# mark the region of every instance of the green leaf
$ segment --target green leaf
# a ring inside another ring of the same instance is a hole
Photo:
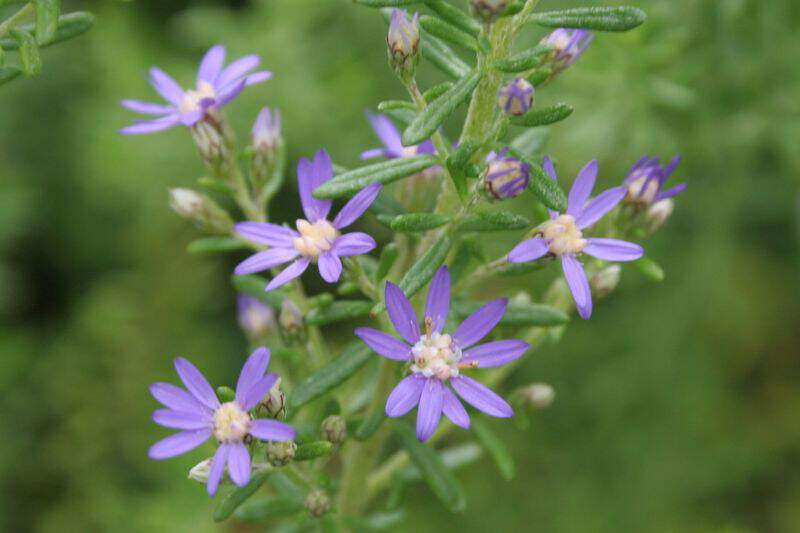
[[[411,428],[405,425],[400,425],[397,431],[403,445],[409,454],[412,462],[417,468],[428,485],[443,505],[451,512],[462,512],[466,506],[466,501],[461,487],[453,474],[447,467],[440,456],[430,447],[420,442]]]
[[[237,291],[253,297],[276,309],[280,309],[285,296],[283,292],[279,290],[275,290],[268,292],[265,291],[268,282],[259,276],[253,275],[242,275],[238,276],[234,275],[232,278],[232,284]]]
[[[323,440],[300,444],[297,447],[294,458],[295,461],[303,461],[315,459],[329,455],[333,452],[334,446],[330,441]]]
[[[423,232],[440,227],[448,223],[451,217],[442,214],[432,213],[410,213],[393,217],[379,217],[379,220],[387,225],[396,232],[406,233]]]
[[[220,522],[225,520],[231,516],[237,508],[241,505],[257,491],[264,483],[270,472],[266,471],[252,476],[248,484],[243,487],[237,487],[219,500],[213,514],[213,518],[215,522]]]
[[[400,281],[399,286],[408,298],[410,298],[430,281],[438,269],[445,261],[453,243],[453,237],[449,234],[443,234],[431,247],[406,273]]]
[[[369,7],[378,7],[382,8],[387,7],[400,7],[409,6],[414,4],[419,3],[420,0],[354,0],[355,3]]]
[[[404,132],[402,139],[404,145],[409,146],[419,144],[431,136],[448,116],[462,103],[468,98],[480,80],[481,72],[474,72],[458,80],[451,89],[437,99],[420,112]]]
[[[430,34],[441,39],[476,52],[478,51],[478,42],[474,36],[461,30],[457,27],[441,19],[423,14],[419,19],[420,26]]]
[[[423,99],[428,103],[433,101],[449,90],[453,86],[453,82],[443,82],[432,87],[427,90],[423,93]]]
[[[355,440],[363,441],[369,439],[380,427],[386,419],[385,409],[382,404],[379,408],[369,413],[359,425],[354,434]]]
[[[413,110],[406,108],[399,107],[386,109],[381,111],[395,121],[404,124],[409,124],[413,121],[416,116],[417,112],[416,105]]]
[[[527,218],[507,211],[491,210],[483,208],[478,210],[474,216],[464,221],[458,228],[462,231],[492,231],[522,229],[530,227],[531,223]]]
[[[52,40],[42,45],[43,48],[78,36],[84,33],[90,29],[94,22],[94,17],[91,13],[85,12],[76,12],[58,17],[58,28]],[[0,47],[6,50],[17,50],[20,44],[14,39],[7,39],[0,39]],[[30,33],[35,31],[35,24],[23,24],[16,29]]]
[[[210,191],[230,196],[234,196],[236,193],[235,189],[229,184],[219,179],[208,177],[202,177],[197,180],[199,185]]]
[[[399,247],[394,243],[390,243],[383,247],[375,273],[374,280],[376,284],[382,281],[386,277],[399,256]]]
[[[516,466],[514,460],[502,440],[491,430],[482,417],[476,416],[471,418],[471,427],[473,432],[485,450],[488,452],[504,480],[509,481],[515,477],[516,471]]]
[[[474,443],[467,443],[465,444],[455,445],[445,449],[439,454],[446,467],[451,471],[457,470],[475,462],[480,458],[483,452],[482,448]],[[400,471],[398,478],[405,482],[412,482],[422,480],[422,476],[419,470],[416,466],[412,465]]]
[[[527,76],[527,80],[535,87],[537,87],[541,84],[548,80],[553,74],[553,70],[549,67],[540,67],[532,72]]]
[[[467,177],[467,167],[470,163],[472,157],[480,147],[482,143],[475,139],[464,139],[455,150],[448,158],[446,163],[458,194],[462,201],[466,200],[468,194]]]
[[[531,162],[531,180],[529,186],[531,190],[543,204],[549,208],[563,213],[567,207],[567,198],[564,192],[552,178],[537,164]]]
[[[341,355],[318,370],[297,385],[289,396],[290,409],[294,410],[319,397],[343,383],[365,365],[372,356],[372,352],[365,344],[358,342],[348,346]]]
[[[565,103],[560,103],[550,106],[532,108],[526,115],[511,117],[510,121],[513,125],[529,127],[534,127],[548,125],[565,119],[571,115],[573,111],[573,107]]]
[[[422,31],[421,52],[423,57],[445,73],[455,78],[461,78],[467,75],[472,71],[472,67],[464,61],[445,43],[429,33]]]
[[[0,67],[0,85],[4,84],[11,81],[16,78],[22,73],[21,69],[14,67]]]
[[[39,48],[33,35],[27,31],[17,28],[10,31],[10,35],[16,40],[19,46],[20,62],[24,73],[29,76],[38,75],[41,71],[41,57],[39,52]]]
[[[302,499],[298,499],[284,496],[264,496],[266,497],[254,498],[244,503],[238,508],[234,514],[235,518],[243,522],[254,523],[260,523],[274,518],[290,516],[302,511],[304,507]]]
[[[429,155],[418,155],[411,157],[394,159],[377,163],[346,172],[335,177],[315,190],[314,197],[321,199],[333,199],[346,196],[352,196],[368,185],[375,183],[387,184],[420,172],[438,163],[437,157]]]
[[[554,49],[553,45],[542,43],[530,49],[503,60],[499,60],[494,63],[494,68],[502,72],[509,73],[516,73],[526,71],[539,66],[550,56]]]
[[[36,18],[35,31],[36,41],[41,45],[45,45],[55,38],[56,32],[58,28],[58,23],[60,8],[60,0],[35,0],[34,4],[36,12]]]
[[[657,282],[662,282],[665,277],[665,273],[662,267],[655,261],[647,256],[643,256],[643,257],[631,263],[634,266],[648,279]]]
[[[389,100],[387,101],[383,101],[378,104],[377,109],[382,112],[398,109],[406,109],[410,110],[416,114],[417,108],[413,103],[405,101],[399,100]]]
[[[187,251],[191,254],[223,253],[245,249],[249,249],[249,245],[240,239],[228,236],[218,236],[214,237],[206,237],[194,240],[187,247]]]
[[[465,12],[453,6],[445,0],[424,0],[425,4],[440,17],[461,30],[475,36],[479,34],[482,26]]]
[[[332,303],[325,307],[318,307],[309,311],[306,318],[307,324],[313,326],[323,326],[368,315],[373,304],[369,301],[355,300],[341,300]]]
[[[542,26],[556,28],[562,27],[569,28],[576,28],[618,32],[631,30],[642,24],[646,18],[646,14],[640,9],[629,6],[620,6],[618,7],[584,7],[536,13],[529,17],[529,21]]]
[[[235,399],[235,391],[229,387],[225,386],[220,386],[216,388],[216,393],[219,399],[222,403],[234,401]]]
[[[569,316],[565,312],[544,304],[527,303],[529,304],[511,302],[508,305],[499,325],[504,326],[541,326],[550,327],[566,324],[569,320]],[[464,319],[479,309],[485,303],[477,302],[468,302],[460,301],[453,306],[456,314],[460,319]]]

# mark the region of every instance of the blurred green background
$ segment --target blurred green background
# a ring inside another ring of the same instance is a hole
[[[577,65],[539,95],[540,102],[567,101],[577,108],[572,118],[552,129],[547,151],[560,160],[562,177],[572,176],[589,159],[599,157],[602,187],[617,183],[640,155],[685,155],[677,175],[691,182],[667,228],[647,243],[648,252],[668,270],[665,282],[653,285],[628,269],[617,295],[599,304],[591,322],[573,321],[561,343],[535,352],[514,382],[546,381],[557,389],[556,403],[535,416],[528,431],[493,422],[519,461],[519,476],[504,483],[488,460],[458,474],[467,488],[469,505],[464,515],[447,515],[424,486],[414,493],[403,530],[608,532],[631,531],[800,532],[800,285],[798,253],[800,150],[799,2],[788,0],[630,0],[650,14],[645,26],[627,34],[600,34]],[[146,68],[157,64],[187,84],[205,48],[224,42],[233,56],[256,52],[276,75],[272,82],[249,89],[228,111],[243,136],[261,105],[281,108],[292,162],[324,145],[341,165],[355,165],[360,150],[376,145],[363,110],[404,94],[385,64],[384,26],[377,12],[342,0],[150,0],[131,2],[64,2],[69,8],[94,10],[98,23],[89,35],[46,51],[42,78],[19,80],[0,89],[0,380],[3,429],[0,441],[0,531],[209,531],[242,529],[234,524],[215,526],[204,487],[185,478],[187,468],[205,456],[202,452],[159,463],[146,459],[147,446],[167,433],[150,422],[149,382],[175,379],[170,359],[186,354],[215,381],[232,382],[248,348],[236,325],[229,274],[237,259],[189,256],[184,249],[196,232],[166,208],[168,186],[190,186],[202,170],[185,129],[130,139],[115,133],[133,118],[117,104],[120,98],[154,99],[146,81]],[[442,79],[432,69],[422,69],[423,86]],[[542,0],[543,8],[574,6],[577,2]],[[522,42],[533,43],[545,32],[532,28]]]

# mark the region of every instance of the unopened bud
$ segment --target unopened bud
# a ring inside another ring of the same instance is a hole
[[[505,149],[498,154],[493,153],[487,158],[488,168],[485,174],[485,184],[489,193],[497,199],[506,199],[515,197],[525,190],[530,181],[530,165],[508,155],[508,149]]]
[[[471,0],[471,6],[473,13],[485,20],[492,20],[505,11],[509,4],[509,0]]]
[[[390,64],[398,75],[404,79],[409,79],[413,74],[417,64],[420,38],[419,19],[419,14],[415,13],[410,21],[405,10],[394,10],[392,13],[389,31],[387,36],[388,54]]]
[[[297,446],[294,441],[283,441],[281,442],[268,442],[266,446],[266,453],[267,461],[273,466],[279,467],[287,465],[294,459]]]
[[[555,399],[555,391],[550,385],[543,383],[534,383],[521,389],[521,395],[525,403],[530,407],[538,409],[543,409],[549,407]]]
[[[551,44],[554,48],[554,53],[552,62],[553,73],[557,73],[565,69],[577,60],[584,52],[595,36],[593,33],[584,29],[574,29],[558,28],[552,32],[541,41],[544,44]]]
[[[516,78],[498,92],[498,106],[506,113],[515,116],[520,116],[526,114],[530,109],[533,104],[534,94],[534,87],[530,82],[523,78]]]
[[[323,420],[320,429],[323,438],[328,441],[336,445],[341,444],[347,439],[347,429],[345,420],[341,416],[335,415],[331,415]]]
[[[240,295],[238,298],[237,308],[239,325],[248,337],[255,339],[261,338],[273,331],[277,324],[274,311],[266,304],[252,297],[245,295]]]
[[[260,112],[253,126],[252,133],[252,146],[254,153],[252,161],[252,171],[253,181],[256,187],[263,185],[272,174],[276,166],[279,148],[282,143],[280,114],[277,110],[273,113],[270,109],[265,107]]]
[[[614,291],[619,283],[621,271],[621,267],[615,264],[601,270],[593,275],[590,281],[591,287],[596,296],[601,298],[607,296]]]
[[[285,394],[280,390],[281,381],[279,377],[270,390],[259,403],[258,407],[262,409],[270,416],[277,419],[284,419],[286,416],[286,399]]]
[[[527,305],[532,303],[532,299],[528,293],[524,291],[519,291],[510,299],[509,303],[517,305]]]
[[[646,212],[647,229],[651,234],[662,228],[672,214],[674,207],[673,199],[669,198],[657,202],[651,205]]]
[[[199,152],[205,163],[212,167],[216,167],[220,165],[225,158],[226,152],[224,138],[219,123],[212,120],[201,120],[190,128],[192,137]]]
[[[324,491],[318,490],[313,490],[306,497],[304,504],[305,507],[312,516],[316,517],[320,517],[326,514],[330,510],[331,504],[330,498]]]
[[[306,336],[305,329],[305,325],[302,313],[298,306],[291,300],[287,298],[283,300],[279,317],[280,332],[287,343],[298,343],[303,341]]]
[[[212,233],[229,234],[233,226],[233,222],[227,212],[220,207],[211,199],[190,189],[176,188],[170,190],[170,206],[176,213],[185,218],[194,221],[202,230]]]
[[[212,457],[197,464],[189,471],[188,478],[201,483],[206,484],[208,481],[212,463]],[[251,473],[254,475],[268,470],[272,468],[269,464],[261,462],[253,462],[251,466]]]

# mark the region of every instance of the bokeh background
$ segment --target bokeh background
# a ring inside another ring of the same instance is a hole
[[[573,322],[560,344],[543,347],[532,356],[515,382],[545,381],[557,388],[557,401],[522,432],[510,424],[494,424],[519,462],[519,476],[504,483],[488,460],[459,473],[470,502],[464,515],[447,515],[424,486],[414,492],[403,530],[607,532],[645,531],[800,532],[800,277],[798,273],[800,94],[800,3],[792,0],[630,0],[650,14],[645,26],[627,34],[601,34],[577,65],[539,95],[542,102],[566,100],[577,108],[572,118],[552,129],[546,150],[560,160],[563,176],[572,175],[589,158],[600,159],[602,186],[614,185],[641,154],[685,156],[677,174],[691,183],[667,228],[647,243],[648,252],[668,271],[664,283],[655,284],[627,269],[619,292],[599,305],[591,322]],[[145,70],[156,63],[187,84],[205,48],[225,42],[233,56],[257,52],[277,75],[271,82],[247,91],[228,111],[243,136],[262,104],[281,108],[292,162],[324,145],[342,165],[355,165],[359,151],[376,144],[363,113],[382,99],[403,97],[402,90],[385,64],[384,26],[377,12],[342,0],[142,0],[128,3],[65,1],[70,9],[91,9],[98,24],[88,35],[46,51],[40,79],[19,80],[0,89],[0,417],[0,529],[6,531],[231,531],[242,526],[212,524],[210,503],[201,485],[185,480],[186,469],[204,453],[158,463],[146,459],[146,448],[165,433],[148,420],[155,405],[145,387],[155,380],[173,380],[171,358],[185,354],[218,380],[232,382],[248,348],[236,325],[229,273],[238,258],[192,257],[184,251],[196,231],[167,209],[168,186],[191,185],[202,170],[186,131],[178,129],[149,137],[125,138],[115,132],[133,118],[116,103],[123,97],[150,98]],[[441,79],[433,70],[422,69],[424,86]],[[578,5],[568,1],[542,0],[543,8]],[[523,42],[534,43],[545,32],[533,28]]]

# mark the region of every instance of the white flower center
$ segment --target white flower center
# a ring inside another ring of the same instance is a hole
[[[216,99],[216,92],[213,86],[205,81],[199,81],[196,90],[190,90],[185,92],[179,107],[179,111],[182,113],[187,113],[199,110],[201,101],[208,98],[212,99]]]
[[[237,442],[242,440],[249,432],[251,421],[250,415],[245,411],[235,402],[228,402],[223,404],[215,411],[213,416],[214,426],[214,435],[217,440],[224,443]]]
[[[450,335],[433,332],[422,336],[412,349],[414,361],[411,367],[412,372],[428,377],[435,377],[442,381],[459,376],[459,363],[462,357],[462,352],[455,344]]]
[[[417,155],[418,145],[413,145],[415,146],[403,147],[403,156],[401,157],[412,157],[416,155]]]
[[[336,229],[328,220],[321,219],[313,224],[304,219],[300,219],[295,223],[300,236],[293,240],[293,244],[296,250],[304,256],[316,259],[321,254],[330,250],[340,233]]]
[[[626,199],[630,202],[645,204],[651,204],[659,190],[659,184],[657,179],[650,179],[648,182],[648,175],[636,170],[637,177],[634,178],[628,186],[628,190]]]
[[[559,256],[563,254],[576,254],[581,252],[587,243],[577,226],[574,217],[566,214],[561,214],[558,218],[546,222],[543,226],[541,232],[543,237],[547,242],[551,253]]]

